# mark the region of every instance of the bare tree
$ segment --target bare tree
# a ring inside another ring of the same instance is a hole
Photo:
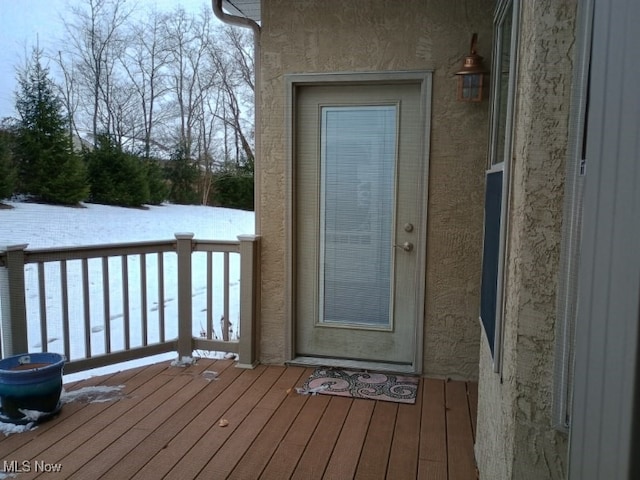
[[[202,204],[207,205],[213,182],[213,176],[215,168],[220,165],[215,161],[216,155],[216,150],[215,146],[219,139],[219,132],[220,116],[219,112],[223,105],[223,97],[222,92],[218,89],[214,88],[203,100],[200,116],[199,134],[198,143],[198,154],[196,158],[201,174],[199,189]],[[204,75],[209,74],[204,71]]]
[[[180,7],[166,14],[152,9],[143,16],[135,16],[125,0],[82,0],[82,4],[74,7],[65,21],[67,36],[67,50],[59,54],[59,65],[64,74],[64,97],[69,106],[70,121],[91,132],[95,143],[100,134],[107,133],[121,146],[142,147],[147,159],[158,146],[165,151],[175,151],[176,147],[199,173],[198,191],[202,203],[207,204],[216,169],[252,165],[254,155],[252,113],[255,84],[253,45],[248,33],[239,28],[227,27],[214,23],[211,11],[206,6],[199,15],[191,15]]]
[[[129,143],[133,149],[139,126],[141,129],[138,113],[137,95],[134,87],[131,83],[122,81],[111,82],[112,88],[109,97],[108,109],[111,127],[111,136],[119,147],[123,148]]]
[[[230,26],[226,26],[224,30],[226,42],[230,48],[230,54],[234,61],[238,75],[244,84],[249,88],[251,92],[255,92],[255,70],[253,46],[253,42],[247,30],[242,28]]]
[[[190,17],[183,9],[176,9],[166,25],[165,35],[169,40],[169,73],[171,93],[175,103],[176,108],[179,136],[178,140],[187,156],[191,159],[193,152],[194,142],[197,138],[194,131],[198,124],[204,99],[210,92],[214,84],[213,76],[205,77],[204,72],[208,70],[206,63],[206,54],[211,36],[211,13],[204,9],[199,18]]]
[[[132,8],[127,5],[125,0],[84,0],[83,4],[71,7],[71,17],[64,22],[67,35],[67,45],[74,56],[79,82],[86,93],[85,106],[91,120],[91,130],[95,144],[99,133],[112,133],[114,121],[118,113],[112,110],[111,102],[116,74],[115,65],[122,52],[124,41],[121,35],[125,23],[132,13]]]
[[[164,26],[168,20],[168,16],[153,9],[148,13],[146,21],[133,25],[129,45],[121,61],[128,78],[136,92],[142,121],[142,136],[132,135],[136,138],[141,138],[144,143],[144,152],[145,158],[149,158],[152,144],[153,128],[156,121],[156,107],[169,90],[166,78],[166,73],[169,57],[168,45],[162,33]]]
[[[224,107],[219,118],[223,121],[225,132],[225,146],[228,138],[227,132],[230,128],[233,135],[236,162],[238,161],[241,151],[247,161],[252,162],[254,158],[254,152],[250,140],[253,136],[253,126],[250,121],[252,110],[255,85],[253,69],[254,65],[253,54],[250,41],[247,35],[237,27],[225,27],[219,45],[210,50],[211,60],[218,72],[218,87],[224,95]]]
[[[74,137],[80,139],[80,137],[75,120],[76,113],[80,104],[80,96],[77,73],[72,62],[63,58],[61,50],[54,59],[62,75],[62,82],[56,83],[67,117],[67,124],[71,147],[73,150],[74,146],[73,141]]]

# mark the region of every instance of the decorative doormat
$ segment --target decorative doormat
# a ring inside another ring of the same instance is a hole
[[[331,368],[317,368],[301,388],[297,388],[298,394],[320,394],[341,396],[412,404],[415,403],[420,377],[402,376],[390,374],[353,371]]]

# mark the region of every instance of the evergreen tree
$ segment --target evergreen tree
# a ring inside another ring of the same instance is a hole
[[[196,190],[196,187],[199,176],[198,167],[189,159],[185,148],[179,147],[173,155],[166,168],[167,176],[171,184],[170,189],[169,198],[173,203],[180,204],[200,204],[200,198]]]
[[[26,66],[18,75],[19,90],[17,94],[16,108],[19,115],[15,151],[22,191],[47,202],[67,204],[76,204],[87,197],[88,189],[84,164],[75,156],[71,149],[61,102],[54,92],[54,85],[49,76],[48,68],[42,65],[42,51],[34,47],[31,58]]]
[[[107,136],[98,137],[98,143],[95,149],[85,154],[91,186],[89,200],[96,203],[130,207],[139,207],[149,202],[150,195],[146,169],[141,159],[133,154],[126,153]]]
[[[9,132],[0,130],[0,200],[3,199],[8,198],[14,193],[16,186],[16,174],[11,153],[11,136]]]
[[[145,160],[146,173],[150,196],[149,203],[153,205],[159,205],[163,202],[168,199],[169,193],[169,188],[163,174],[163,172],[157,160],[151,159]]]

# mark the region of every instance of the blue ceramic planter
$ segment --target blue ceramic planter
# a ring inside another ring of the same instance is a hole
[[[21,423],[25,416],[20,410],[33,410],[44,413],[44,417],[57,413],[62,389],[62,372],[65,360],[63,356],[55,353],[32,353],[10,357],[0,360],[0,395],[1,409],[0,420],[13,423]]]

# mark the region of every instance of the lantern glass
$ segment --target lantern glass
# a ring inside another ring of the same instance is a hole
[[[470,73],[468,74],[460,74],[458,80],[458,100],[469,102],[478,102],[482,100],[483,80],[483,73]]]

